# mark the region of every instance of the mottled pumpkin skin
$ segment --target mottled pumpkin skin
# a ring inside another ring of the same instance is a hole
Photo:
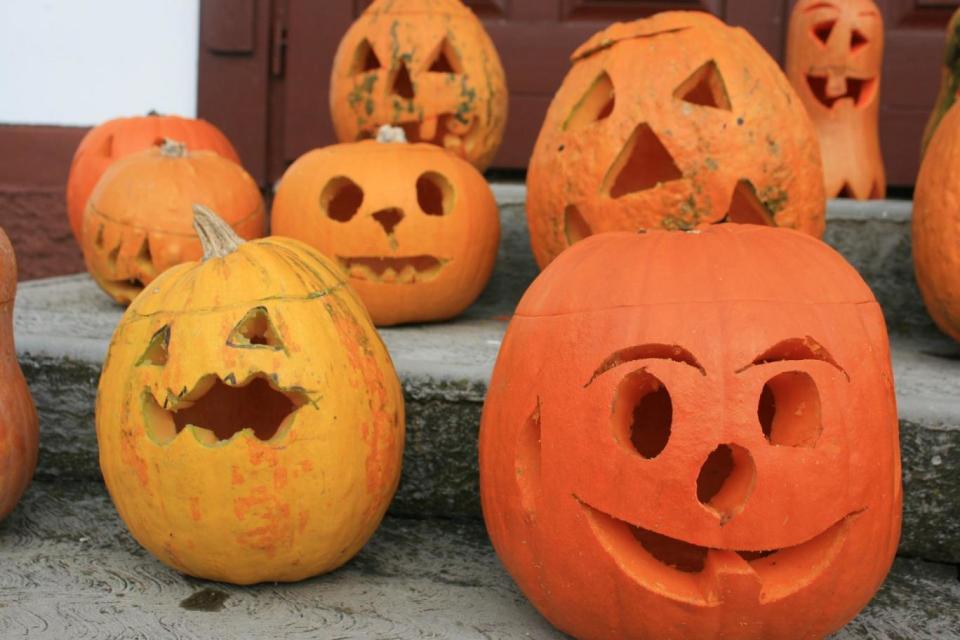
[[[902,501],[897,416],[887,337],[881,309],[858,273],[826,244],[796,231],[726,223],[691,232],[608,233],[588,238],[560,256],[535,280],[522,299],[504,337],[483,410],[479,448],[481,497],[486,525],[500,559],[534,606],[557,627],[577,638],[632,639],[744,638],[773,639],[822,638],[852,619],[879,588],[893,560],[899,536]],[[700,499],[700,476],[719,444],[740,450],[749,463],[737,462],[730,486],[738,500],[714,505]],[[659,451],[642,451],[636,443],[659,414],[643,402],[661,389],[669,394],[668,434]],[[812,440],[790,443],[776,440],[780,422],[811,428]],[[789,383],[765,404],[763,388],[785,378]],[[772,410],[773,427],[766,437],[763,406]],[[703,564],[679,569],[695,551]]]
[[[205,120],[184,118],[177,116],[148,115],[139,117],[120,118],[108,121],[93,128],[82,139],[73,157],[66,189],[67,209],[71,229],[77,241],[81,240],[83,215],[88,199],[101,176],[112,163],[118,159],[157,145],[165,138],[171,138],[183,142],[190,150],[210,150],[239,164],[240,159],[234,147],[221,131]]]
[[[862,200],[883,198],[886,190],[886,178],[879,137],[880,85],[884,44],[883,16],[872,0],[800,0],[793,9],[788,30],[785,69],[788,78],[813,119],[820,139],[827,197],[842,196]]]
[[[134,537],[163,563],[192,576],[240,584],[298,580],[337,568],[353,556],[376,529],[396,488],[400,472],[404,431],[403,393],[388,354],[361,304],[329,261],[302,243],[282,237],[248,242],[226,257],[175,266],[159,278],[128,308],[113,336],[98,389],[96,420],[101,469],[117,510]],[[171,439],[145,409],[149,395],[176,408],[179,396],[210,375],[239,384],[253,377],[269,380],[272,388],[301,394],[307,401],[294,411],[272,439],[262,440],[248,429],[211,443],[207,432],[188,426]],[[232,331],[251,309],[263,308],[275,330],[279,345],[231,344]],[[152,336],[169,331],[164,365],[143,358]]]
[[[403,127],[410,142],[432,142],[464,158],[482,171],[491,163],[502,140],[507,118],[508,94],[505,75],[495,47],[477,17],[458,0],[375,0],[345,34],[335,56],[330,85],[330,105],[335,131],[341,143],[374,137],[379,126],[387,124]],[[396,81],[405,70],[410,83]],[[434,66],[442,55],[449,64]]]
[[[378,326],[449,319],[461,313],[480,295],[490,278],[499,245],[499,213],[493,193],[482,175],[466,161],[428,144],[382,143],[371,140],[313,150],[300,158],[285,172],[276,193],[271,215],[272,233],[302,240],[331,258],[348,274],[350,285],[356,290]],[[348,219],[335,219],[331,214],[331,188],[347,179],[362,191],[362,201]],[[356,257],[399,266],[386,278],[356,263]],[[442,202],[421,201],[418,185],[429,180],[435,193],[443,193]],[[418,256],[432,261],[426,268],[398,267]]]
[[[176,264],[199,259],[203,253],[192,223],[192,205],[199,202],[216,210],[243,239],[259,238],[264,234],[265,216],[262,197],[256,184],[240,165],[211,151],[187,152],[183,156],[167,155],[159,148],[152,147],[116,161],[104,174],[88,201],[84,217],[81,246],[88,271],[105,292],[120,304],[127,304],[160,273]]]
[[[916,279],[928,312],[939,328],[954,339],[960,342],[960,187],[956,179],[960,166],[960,111],[955,104],[942,119],[934,134],[923,158],[915,189],[912,219],[912,249]]]
[[[819,146],[815,128],[779,66],[744,29],[729,27],[703,12],[667,12],[629,23],[616,23],[590,39],[572,55],[572,66],[550,106],[529,164],[527,213],[533,251],[541,268],[577,240],[598,232],[660,228],[683,229],[723,220],[746,221],[742,205],[753,217],[820,237],[824,231],[826,206]],[[650,160],[639,171],[626,170],[632,149]]]
[[[0,522],[10,513],[29,484],[36,466],[38,451],[38,419],[30,393],[18,364],[13,335],[13,310],[17,279],[15,258],[13,249],[4,231],[0,227]]]
[[[960,90],[960,8],[952,16],[946,28],[946,41],[941,72],[941,83],[937,98],[923,134],[922,150],[924,154],[940,122],[955,102],[957,95]]]

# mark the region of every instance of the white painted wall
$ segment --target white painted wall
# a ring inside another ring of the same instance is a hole
[[[199,0],[0,0],[0,124],[91,125],[113,117],[142,114],[152,110],[189,116],[196,115]]]

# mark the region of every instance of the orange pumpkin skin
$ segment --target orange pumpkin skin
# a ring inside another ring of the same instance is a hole
[[[387,124],[403,127],[409,141],[434,143],[466,159],[481,171],[490,165],[502,140],[507,118],[508,96],[505,74],[495,47],[477,17],[458,0],[375,0],[353,24],[340,42],[334,61],[330,89],[330,104],[334,127],[341,143],[374,137],[379,126]]]
[[[883,198],[886,190],[886,179],[879,138],[880,81],[884,42],[883,17],[872,0],[802,0],[795,5],[789,24],[785,70],[790,81],[815,123],[820,138],[827,197],[847,196],[860,200]]]
[[[101,176],[115,160],[157,145],[166,137],[183,142],[191,150],[210,150],[237,163],[241,162],[238,153],[223,133],[213,125],[203,119],[191,119],[173,116],[148,115],[110,120],[91,129],[81,141],[74,155],[69,174],[66,191],[68,217],[75,239],[81,241],[83,214],[87,201]]]
[[[13,333],[13,309],[17,278],[14,252],[4,231],[0,227],[0,522],[10,513],[29,484],[36,466],[38,451],[38,419],[30,393],[17,361]]]
[[[481,498],[487,528],[500,559],[534,605],[558,628],[578,638],[819,638],[848,622],[876,591],[893,561],[900,530],[901,490],[897,417],[886,332],[881,310],[860,276],[827,245],[797,232],[751,225],[717,225],[695,232],[610,233],[587,239],[559,257],[528,289],[506,333],[488,391],[480,431]]]
[[[435,146],[425,144],[383,143],[371,140],[316,149],[299,158],[284,175],[277,190],[271,214],[272,233],[304,241],[331,258],[342,268],[378,326],[447,319],[458,315],[476,299],[490,280],[499,242],[499,214],[495,199],[484,177],[467,162]],[[338,210],[338,197],[350,199],[350,192],[363,194],[344,210]]]
[[[590,39],[572,55],[573,65],[549,108],[529,165],[527,211],[533,251],[541,268],[574,242],[595,232],[657,228],[682,229],[723,220],[769,223],[792,228],[820,237],[824,231],[825,202],[820,154],[814,127],[781,70],[745,30],[729,27],[708,14],[697,12],[667,12],[629,23],[616,23]]]
[[[960,342],[960,226],[960,212],[957,207],[960,196],[960,187],[956,183],[957,171],[960,171],[960,111],[955,104],[947,112],[936,129],[924,155],[915,189],[912,218],[912,249],[916,279],[928,312],[939,328],[954,339]]]
[[[158,275],[173,265],[199,259],[202,255],[201,245],[192,224],[192,204],[199,203],[214,208],[243,239],[260,238],[264,233],[265,216],[261,194],[256,184],[240,165],[211,151],[188,152],[179,143],[171,142],[159,148],[150,148],[117,161],[106,171],[88,201],[84,217],[81,245],[88,270],[100,287],[120,304],[127,304]]]

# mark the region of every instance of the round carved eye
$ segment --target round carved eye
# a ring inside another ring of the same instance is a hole
[[[329,180],[321,192],[320,201],[321,207],[325,214],[332,219],[339,222],[347,222],[356,214],[363,202],[364,198],[363,190],[352,180],[344,176],[338,176]]]
[[[633,449],[645,459],[654,459],[664,450],[670,437],[672,421],[672,402],[669,392],[659,379],[645,371],[638,371],[628,375],[620,384],[614,402],[614,423],[621,431],[621,441],[631,443]]]
[[[822,431],[821,405],[819,393],[813,378],[805,372],[792,371],[779,374],[772,378],[763,386],[758,405],[758,418],[765,437],[772,444],[781,446],[814,447]]]
[[[448,180],[441,174],[434,172],[425,172],[418,179],[416,183],[417,197],[420,208],[425,214],[440,216],[448,214],[454,209],[454,189]]]

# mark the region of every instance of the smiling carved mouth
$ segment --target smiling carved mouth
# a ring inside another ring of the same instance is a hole
[[[162,406],[151,391],[146,389],[143,394],[143,408],[148,433],[158,444],[167,444],[173,441],[181,431],[188,428],[201,443],[212,445],[228,441],[245,430],[263,442],[272,439],[289,425],[298,409],[309,401],[302,389],[282,389],[277,386],[275,378],[262,373],[251,376],[239,384],[231,374],[224,380],[213,374],[203,376],[190,391],[185,388],[178,394],[169,393]]]
[[[844,93],[837,95],[828,95],[827,89],[828,85],[828,76],[807,75],[807,82],[815,98],[828,109],[832,109],[840,100],[850,100],[856,108],[864,105],[874,94],[876,86],[876,78],[860,78],[846,77],[846,89]]]
[[[337,257],[339,264],[352,278],[387,283],[410,283],[428,281],[434,279],[442,269],[446,262],[430,255],[420,255],[407,257]]]
[[[747,577],[749,581],[757,583],[758,598],[761,603],[776,601],[807,586],[831,565],[843,546],[851,523],[863,510],[852,512],[809,540],[789,547],[761,550],[717,549],[696,545],[626,523],[591,507],[578,499],[586,514],[588,522],[597,539],[614,561],[633,579],[647,588],[679,600],[701,605],[715,605],[721,602],[722,589],[718,583],[726,576]]]

